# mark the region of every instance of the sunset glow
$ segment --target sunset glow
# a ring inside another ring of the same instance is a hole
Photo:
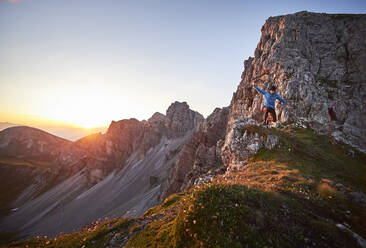
[[[70,93],[59,98],[55,101],[49,100],[42,110],[42,115],[46,116],[47,118],[52,120],[56,120],[81,126],[86,128],[90,128],[104,125],[108,125],[108,121],[112,120],[113,115],[116,111],[116,109],[112,108],[109,101],[107,96],[99,95],[97,93],[85,92],[81,94],[77,93]]]

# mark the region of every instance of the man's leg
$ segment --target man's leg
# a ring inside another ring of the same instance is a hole
[[[266,125],[267,123],[268,113],[268,109],[269,108],[265,107],[263,109],[264,114],[263,119],[263,125]]]
[[[276,117],[276,113],[274,109],[273,108],[269,108],[268,111],[268,113],[269,111],[272,116],[273,122],[276,122],[277,118]]]

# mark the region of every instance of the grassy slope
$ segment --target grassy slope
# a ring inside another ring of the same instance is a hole
[[[243,171],[216,177],[211,184],[195,187],[184,193],[171,195],[162,204],[147,211],[143,217],[134,220],[134,224],[130,224],[129,239],[126,247],[358,247],[356,241],[349,233],[339,230],[334,224],[347,223],[354,232],[366,238],[366,226],[362,221],[366,216],[366,209],[348,200],[347,194],[336,190],[334,184],[343,183],[346,192],[352,191],[365,190],[365,179],[366,172],[365,157],[357,152],[352,156],[347,155],[349,147],[342,145],[333,145],[327,136],[320,136],[307,129],[262,129],[254,126],[250,131],[266,134],[277,134],[280,138],[280,145],[272,151],[263,149],[251,159]],[[62,235],[59,239],[72,239],[74,243],[68,243],[68,247],[79,247],[87,242],[82,240],[83,234]],[[41,245],[34,245],[31,240],[17,245],[27,244],[31,247],[58,247],[45,239]],[[99,237],[105,240],[111,233],[107,231]],[[121,232],[126,232],[124,228]]]
[[[27,187],[32,183],[32,171],[37,168],[45,169],[51,167],[52,163],[48,162],[31,160],[29,159],[10,157],[0,157],[0,179],[1,183],[0,188],[0,218],[8,214],[9,210],[9,204]],[[24,177],[28,176],[28,178]]]
[[[51,162],[45,161],[38,161],[30,159],[21,158],[11,157],[0,157],[0,164],[16,166],[25,166],[34,167],[47,168],[52,166],[53,165]]]
[[[107,220],[102,223],[98,222],[93,223],[86,227],[81,231],[70,234],[65,234],[55,238],[39,237],[39,236],[23,242],[19,242],[11,244],[10,247],[52,247],[56,248],[73,247],[81,247],[85,245],[84,247],[104,247],[106,241],[112,234],[118,232],[122,234],[128,232],[128,228],[132,222],[130,220],[122,218],[115,219]]]
[[[11,202],[13,202],[22,191],[32,184],[33,180],[31,175],[33,170],[37,168],[45,169],[51,167],[53,163],[42,161],[38,161],[29,159],[12,157],[8,157],[2,156],[0,159],[0,201],[0,219],[8,215],[11,211]],[[17,237],[15,233],[0,233],[0,245],[16,238]]]

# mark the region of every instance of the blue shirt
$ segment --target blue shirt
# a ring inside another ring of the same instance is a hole
[[[266,107],[275,109],[275,103],[276,99],[277,99],[282,102],[286,104],[288,104],[285,100],[280,97],[277,93],[272,94],[268,91],[265,92],[258,87],[259,86],[254,85],[254,86],[257,90],[257,91],[263,95],[264,95],[264,100],[265,98],[264,105]]]

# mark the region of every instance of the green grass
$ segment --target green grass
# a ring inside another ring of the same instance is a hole
[[[287,195],[277,194],[250,188],[244,185],[215,183],[210,185],[192,189],[181,198],[179,212],[176,216],[168,216],[161,220],[150,223],[142,232],[130,239],[126,247],[267,247],[305,247],[313,242],[319,247],[357,247],[354,239],[348,234],[337,229],[334,222],[316,212],[311,206],[306,206]]]
[[[350,236],[337,230],[333,222],[328,222],[320,216],[314,215],[312,209],[308,209],[298,202],[286,196],[249,188],[244,185],[224,185],[218,184],[208,186],[193,193],[192,200],[187,202],[177,220],[176,237],[178,247],[218,247],[304,247],[306,243],[305,238],[310,237],[317,242],[319,247],[326,244],[332,247],[343,247],[354,242]],[[314,225],[315,222],[320,223],[321,231]]]
[[[34,167],[47,168],[52,166],[53,165],[51,162],[45,161],[39,161],[28,159],[12,157],[0,157],[0,164],[18,166],[25,166]]]
[[[132,238],[128,243],[126,247],[176,247],[176,241],[174,237],[174,233],[176,220],[176,211],[171,212],[170,210],[181,206],[185,198],[185,194],[181,193],[182,194],[173,194],[166,198],[162,204],[158,206],[152,208],[145,212],[144,216],[148,218],[160,214],[164,217],[160,219],[149,224],[143,231]]]
[[[161,205],[154,207],[151,208],[144,213],[145,216],[153,215],[154,214],[158,214],[173,207],[177,205],[183,194],[173,194],[169,196],[168,196]]]
[[[110,236],[112,231],[118,231],[122,233],[126,233],[131,222],[127,219],[121,218],[117,218],[106,221],[102,223],[96,223],[87,228],[82,231],[69,234],[62,235],[58,237],[54,238],[40,237],[36,237],[26,241],[13,243],[8,247],[45,247],[62,248],[66,247],[71,248],[79,248],[84,245],[87,247],[93,247],[97,248],[105,246],[105,242]]]
[[[38,168],[45,169],[54,165],[50,162],[42,161],[37,161],[29,159],[20,158],[12,157],[0,157],[0,166],[2,172],[0,176],[0,218],[4,217],[10,213],[12,207],[11,204],[17,197],[20,193],[33,183],[37,172],[38,174],[39,172]],[[41,190],[40,190],[38,195],[42,194],[55,185],[60,182],[64,175],[60,173],[57,177],[52,178],[49,184]],[[5,242],[7,236],[2,236],[4,237],[0,237],[0,243]],[[14,167],[18,167],[15,170]]]
[[[139,247],[176,247],[176,241],[175,243],[174,233],[175,219],[169,220],[165,219],[153,222],[146,227],[143,231],[135,236],[127,242],[126,248]]]
[[[311,177],[318,181],[324,177],[354,188],[366,191],[366,156],[355,151],[355,156],[353,157],[346,154],[349,149],[353,149],[346,145],[342,144],[332,144],[328,136],[324,135],[319,135],[310,129],[294,128],[293,129],[280,131],[278,130],[272,130],[272,132],[280,137],[280,146],[272,150],[262,149],[255,155],[251,159],[251,161],[275,161],[281,163],[285,163],[289,168],[298,169],[303,176]]]

